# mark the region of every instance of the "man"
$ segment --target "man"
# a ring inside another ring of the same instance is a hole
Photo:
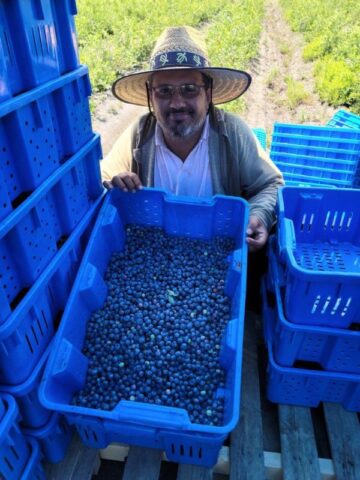
[[[118,140],[109,155],[101,163],[102,174],[105,188],[118,187],[125,191],[135,191],[144,185],[164,189],[174,194],[207,197],[217,194],[240,196],[248,200],[250,207],[250,216],[247,232],[247,240],[250,251],[257,251],[265,245],[275,218],[276,190],[283,182],[282,176],[255,138],[251,130],[239,117],[219,110],[214,105],[230,101],[242,95],[250,85],[251,78],[246,72],[227,68],[210,67],[204,43],[198,32],[190,27],[173,27],[165,30],[158,40],[152,53],[149,71],[127,75],[117,80],[113,86],[113,95],[125,102],[147,106],[150,112],[128,128]]]

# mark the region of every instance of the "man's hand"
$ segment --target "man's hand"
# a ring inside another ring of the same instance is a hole
[[[254,252],[264,247],[267,241],[268,237],[268,232],[266,228],[260,219],[257,216],[253,215],[249,217],[249,221],[246,232],[247,236],[247,242],[249,246],[249,251]]]
[[[111,181],[104,181],[103,184],[106,188],[110,190],[115,187],[119,188],[125,192],[131,191],[129,192],[136,192],[137,190],[142,188],[142,185],[138,175],[132,172],[123,172],[113,177]]]

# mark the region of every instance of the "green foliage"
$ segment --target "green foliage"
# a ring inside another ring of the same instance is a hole
[[[306,102],[309,98],[309,94],[306,90],[304,84],[300,82],[295,80],[292,77],[288,76],[284,79],[287,86],[287,103],[290,109],[293,109],[299,105]]]
[[[334,105],[342,105],[348,103],[353,99],[354,90],[356,89],[356,75],[348,65],[342,60],[334,60],[332,57],[328,56],[317,62],[315,66],[316,84],[321,99],[325,100]]]
[[[248,63],[257,55],[259,39],[262,27],[262,23],[264,12],[264,0],[238,0],[226,2],[228,3],[213,20],[207,31],[206,39],[211,60],[213,66],[225,66],[233,68],[246,70]],[[225,110],[234,112],[241,111],[244,107],[243,99],[241,98],[224,105]]]
[[[343,0],[336,2],[332,0],[280,0],[286,17],[293,29],[302,33],[307,43],[302,54],[305,60],[316,61],[314,74],[315,72],[316,87],[322,99],[327,102],[336,106],[344,105],[349,106],[354,113],[360,113],[360,2],[356,0]]]
[[[127,72],[146,68],[152,48],[161,31],[167,26],[186,25],[203,28],[206,34],[209,53],[213,65],[245,69],[249,61],[256,55],[261,27],[264,0],[208,0],[204,2],[193,0],[184,0],[180,2],[173,0],[121,0],[78,0],[78,14],[76,18],[80,58],[81,62],[88,65],[94,91],[101,91],[109,88],[116,77]],[[235,110],[240,108],[242,104],[235,100],[228,109]]]

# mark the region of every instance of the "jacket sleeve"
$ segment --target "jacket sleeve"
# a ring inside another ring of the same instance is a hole
[[[131,170],[132,160],[132,139],[135,126],[133,123],[124,131],[116,141],[108,155],[100,162],[101,175],[103,181],[106,180],[110,181],[113,177],[123,172],[127,172]]]
[[[250,214],[259,217],[269,232],[276,219],[275,210],[277,199],[277,191],[279,187],[284,184],[283,176],[262,147],[250,128],[240,118],[237,124],[236,147],[237,155],[236,163],[238,171],[236,177],[240,183],[241,195],[248,200],[250,208]]]

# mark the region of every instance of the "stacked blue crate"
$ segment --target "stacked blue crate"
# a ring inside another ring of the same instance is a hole
[[[261,128],[253,128],[252,130],[259,142],[263,149],[266,150],[266,133],[265,129]]]
[[[360,116],[345,110],[341,109],[336,112],[333,116],[327,123],[328,126],[337,127],[342,127],[349,128],[360,129]]]
[[[327,124],[329,126],[345,128],[351,128],[356,129],[360,132],[360,116],[345,110],[338,110],[334,115]],[[356,173],[353,182],[353,187],[360,188],[360,155],[358,158],[358,165]]]
[[[39,444],[45,459],[58,462],[64,454],[69,441],[69,428],[63,428],[64,419],[43,407],[38,401],[38,390],[43,369],[51,347],[51,343],[68,299],[103,193],[99,165],[101,154],[100,138],[92,131],[89,101],[91,87],[87,68],[79,64],[74,17],[76,10],[75,0],[35,0],[28,2],[21,0],[6,0],[0,3],[0,273],[0,390],[15,399],[21,416],[19,424],[28,438],[33,462],[22,474],[22,478],[33,478],[40,457]]]
[[[284,174],[285,182],[290,185],[301,184],[307,184],[311,186],[330,186],[344,188],[351,188],[356,177],[360,150],[360,130],[333,127],[275,123],[270,151],[270,156]]]
[[[279,403],[309,406],[316,406],[323,401],[341,403],[347,410],[360,411],[360,299],[358,294],[360,286],[360,213],[357,207],[360,197],[360,191],[352,189],[338,189],[283,187],[279,193],[279,219],[277,235],[271,238],[269,246],[269,273],[263,285],[264,315],[264,333],[268,345],[269,357],[267,394],[270,400]]]

